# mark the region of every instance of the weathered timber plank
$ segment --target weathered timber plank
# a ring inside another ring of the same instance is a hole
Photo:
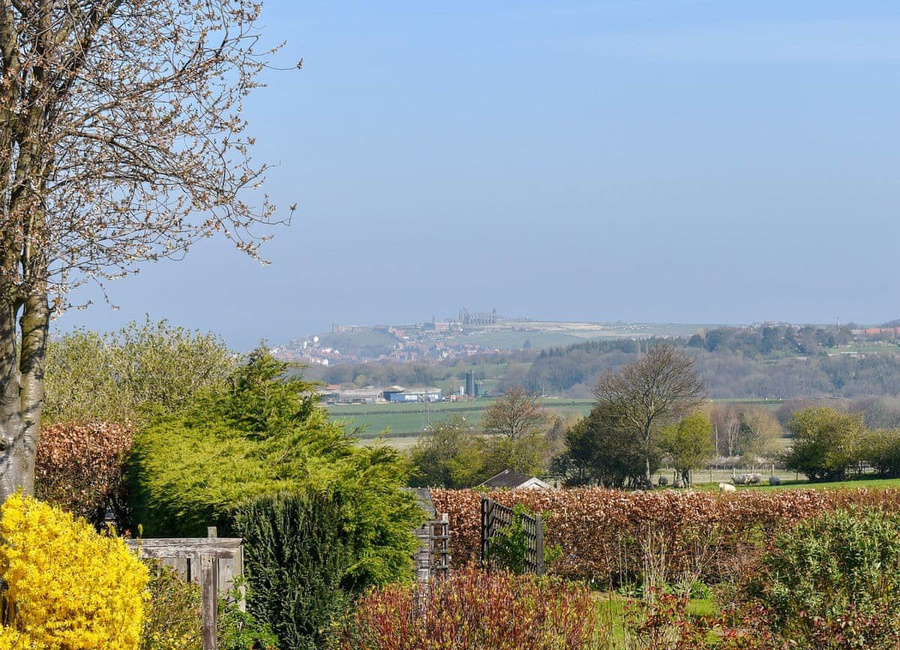
[[[203,650],[217,650],[217,603],[218,587],[217,583],[218,565],[218,560],[207,555],[202,555],[200,562],[200,580],[202,587],[201,602],[202,624],[202,644]]]

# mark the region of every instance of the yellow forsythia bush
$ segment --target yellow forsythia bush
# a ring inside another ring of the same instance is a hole
[[[0,627],[0,650],[137,650],[146,602],[147,569],[118,537],[100,535],[82,519],[75,519],[67,513],[31,498],[15,495],[7,500],[0,509],[0,575],[7,586],[6,598],[14,606],[15,618],[7,627]]]

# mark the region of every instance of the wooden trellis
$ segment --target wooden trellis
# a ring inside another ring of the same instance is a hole
[[[444,577],[448,575],[450,566],[449,531],[449,517],[445,512],[440,519],[429,521],[415,530],[415,534],[421,544],[415,555],[416,572],[418,583],[426,583],[433,577]]]

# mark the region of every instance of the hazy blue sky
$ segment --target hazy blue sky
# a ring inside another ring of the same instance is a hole
[[[108,287],[116,312],[102,304],[63,316],[59,329],[83,325],[105,330],[145,315],[220,333],[236,348],[247,348],[263,336],[275,343],[342,323],[408,322],[453,315],[460,306],[534,318],[739,323],[766,320],[879,322],[900,316],[897,273],[900,189],[900,2],[811,0],[651,0],[436,2],[362,2],[266,0],[262,22],[267,42],[288,41],[275,63],[288,67],[304,57],[302,72],[272,72],[246,109],[258,139],[257,159],[281,163],[269,176],[268,191],[279,206],[299,203],[292,227],[279,229],[264,250],[273,265],[262,268],[221,243],[208,242],[182,263],[161,263]]]

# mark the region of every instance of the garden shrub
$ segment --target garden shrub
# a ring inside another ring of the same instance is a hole
[[[249,611],[271,625],[283,648],[298,649],[315,648],[322,644],[332,629],[332,624],[342,613],[349,600],[341,586],[353,558],[345,529],[344,507],[339,496],[312,492],[308,495],[285,494],[259,498],[240,507],[234,513],[234,532],[245,540],[245,571],[251,592],[248,604]]]
[[[162,417],[137,435],[129,471],[132,478],[136,522],[142,523],[147,536],[203,536],[209,524],[228,529],[235,507],[244,502],[281,493],[340,492],[343,497],[342,522],[352,557],[343,584],[358,589],[407,576],[412,570],[412,553],[418,544],[411,532],[424,517],[413,496],[400,489],[407,479],[406,466],[398,452],[385,446],[360,447],[339,422],[333,422],[306,382],[296,378],[286,378],[287,365],[276,361],[264,350],[257,350],[232,378],[229,391],[202,400],[182,415]]]
[[[0,632],[0,640],[21,643],[23,647],[45,648],[49,650],[137,650],[142,626],[148,577],[147,569],[118,537],[100,535],[84,521],[49,505],[20,495],[13,495],[0,507],[0,575],[6,587],[5,597],[14,616]]]
[[[900,639],[900,515],[870,510],[839,510],[803,522],[776,539],[772,548],[763,555],[756,571],[748,581],[745,592],[770,609],[773,629],[799,644],[819,648],[896,648]]]
[[[148,589],[150,600],[141,635],[140,650],[202,650],[201,586],[184,580],[171,568],[151,559],[148,563],[150,574]],[[217,642],[220,650],[277,650],[277,639],[267,625],[259,623],[251,613],[240,611],[238,604],[241,594],[236,585],[226,596],[219,598],[218,609]]]
[[[355,610],[345,621],[333,647],[339,650],[418,650],[422,648],[452,648],[456,650],[555,650],[563,648],[609,648],[610,628],[601,623],[591,592],[582,585],[548,577],[518,576],[504,571],[484,572],[469,568],[432,583],[425,598],[411,585],[392,585],[370,592],[360,599]]]
[[[130,425],[107,422],[83,422],[51,425],[42,429],[35,464],[35,484],[37,497],[85,519],[96,527],[101,527],[108,513],[112,514],[117,526],[124,531],[130,521],[130,512],[127,485],[124,475],[124,467],[133,443],[134,432]]]
[[[252,599],[252,593],[246,587],[246,581],[242,579],[237,581],[231,591],[224,597],[220,597],[218,603],[218,626],[217,633],[218,649],[223,650],[278,650],[279,641],[269,624],[259,619],[252,613],[248,611],[242,611],[239,605],[243,589],[246,596]],[[290,646],[284,646],[286,650]]]
[[[201,591],[199,586],[181,579],[174,570],[155,561],[148,563],[150,579],[148,585],[150,603],[141,634],[140,650],[201,650],[202,646]]]

